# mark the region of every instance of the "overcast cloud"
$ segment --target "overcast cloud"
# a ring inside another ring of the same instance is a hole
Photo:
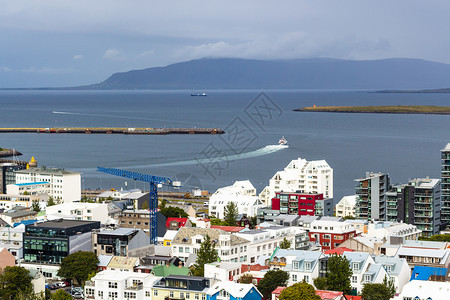
[[[450,63],[450,42],[446,32],[449,25],[450,1],[415,1],[411,0],[381,1],[312,0],[308,1],[211,1],[152,1],[144,0],[124,1],[108,0],[84,1],[38,0],[0,1],[0,87],[72,86],[100,82],[115,72],[158,66],[203,57],[237,57],[263,59],[326,57],[349,59],[375,59],[397,57],[417,58],[441,62]]]

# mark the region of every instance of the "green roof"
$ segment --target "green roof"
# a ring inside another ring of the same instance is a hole
[[[178,267],[172,264],[170,266],[162,265],[158,265],[153,267],[152,272],[155,276],[166,277],[172,275],[182,275],[186,276],[190,275],[190,269],[187,267]]]

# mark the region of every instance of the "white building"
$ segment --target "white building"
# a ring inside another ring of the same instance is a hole
[[[356,217],[355,210],[356,200],[357,196],[356,195],[353,195],[349,196],[344,196],[338,203],[335,208],[336,217],[345,217],[347,216]]]
[[[401,293],[397,296],[392,299],[395,300],[410,300],[420,299],[445,300],[449,300],[450,290],[450,282],[423,281],[419,280],[412,280],[405,285]]]
[[[222,281],[237,281],[241,274],[241,267],[242,263],[232,262],[214,262],[209,264],[205,264],[204,269],[204,277],[210,278],[214,278],[215,280]]]
[[[56,215],[58,219],[62,217],[65,218],[78,220],[99,221],[103,224],[107,224],[108,218],[108,205],[105,203],[94,203],[75,202],[71,203],[65,203],[48,207],[47,206],[46,213],[50,220],[52,215]]]
[[[237,205],[238,213],[249,217],[253,217],[257,215],[257,209],[265,206],[256,195],[256,190],[252,184],[247,180],[243,181],[236,181],[233,185],[221,188],[220,188],[209,198],[209,214],[219,219],[223,219],[225,208],[230,202],[234,202]]]
[[[276,192],[296,192],[298,191],[302,193],[322,193],[325,198],[333,198],[333,170],[325,160],[309,161],[299,158],[291,161],[283,171],[279,171],[270,179],[269,183],[259,195],[260,198],[266,206],[271,206],[271,200],[275,195]]]
[[[298,227],[278,226],[272,226],[260,229],[248,230],[235,233],[235,235],[245,239],[250,242],[247,254],[249,258],[249,263],[255,263],[261,256],[265,256],[270,255],[274,252],[276,248],[280,246],[281,242],[286,238],[291,244],[291,248],[294,249],[296,236],[301,235],[306,231]]]
[[[411,274],[411,270],[405,258],[400,258],[390,257],[382,255],[378,255],[373,257],[376,264],[381,264],[384,268],[390,277],[394,284],[397,293],[401,292],[405,284],[407,284],[410,280]]]
[[[0,248],[6,248],[15,258],[17,261],[23,257],[23,234],[25,231],[25,225],[22,224],[16,227],[0,227]]]
[[[389,281],[391,278],[382,264],[376,264],[372,256],[367,253],[363,252],[344,252],[344,256],[349,260],[350,267],[352,270],[353,274],[351,278],[351,283],[352,289],[356,289],[359,294],[362,290],[365,283],[383,283],[385,276]]]
[[[44,166],[38,168],[38,167],[21,170],[16,171],[16,184],[23,184],[45,182],[50,183],[50,188],[47,194],[55,199],[59,199],[63,202],[68,202],[79,201],[81,198],[81,174],[76,172],[67,171],[63,169],[55,168],[48,168]]]
[[[187,259],[192,253],[196,255],[202,243],[207,234],[214,245],[222,262],[243,262],[248,263],[248,248],[250,244],[248,240],[220,229],[208,228],[209,229],[192,227],[181,227],[171,243],[172,251],[172,255],[177,257],[186,262]]]
[[[27,207],[27,208],[32,206],[33,201],[38,201],[41,209],[44,209],[45,207],[47,197],[43,195],[31,195],[9,194],[0,194],[0,209],[4,209],[7,210],[11,209],[16,206]]]
[[[265,265],[270,267],[272,269],[281,269],[289,273],[289,279],[288,286],[305,280],[308,284],[313,284],[313,280],[319,276],[319,260],[324,259],[325,255],[319,251],[286,250],[282,249],[278,249],[271,257],[265,260]]]
[[[105,270],[98,273],[89,281],[85,282],[85,293],[86,299],[94,299],[98,300],[111,299],[151,299],[152,286],[155,281],[160,278],[147,273],[127,272],[109,270]]]

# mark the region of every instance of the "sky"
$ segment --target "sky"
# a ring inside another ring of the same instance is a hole
[[[129,1],[105,0],[20,0],[0,0],[0,88],[35,87],[61,87],[85,85],[103,81],[116,72],[164,66],[173,63],[206,57],[233,57],[259,59],[281,59],[323,57],[350,59],[417,58],[450,64],[450,39],[447,31],[450,26],[450,0],[417,1],[413,0],[379,0],[375,1],[353,0],[268,1],[264,0],[216,1],[212,0],[166,1],[137,0]]]

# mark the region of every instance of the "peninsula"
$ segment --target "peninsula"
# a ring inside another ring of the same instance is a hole
[[[404,105],[382,106],[314,106],[312,107],[306,107],[294,110],[294,111],[307,112],[325,112],[348,113],[380,113],[403,114],[442,114],[446,115],[450,114],[450,106],[436,106],[414,105]]]

